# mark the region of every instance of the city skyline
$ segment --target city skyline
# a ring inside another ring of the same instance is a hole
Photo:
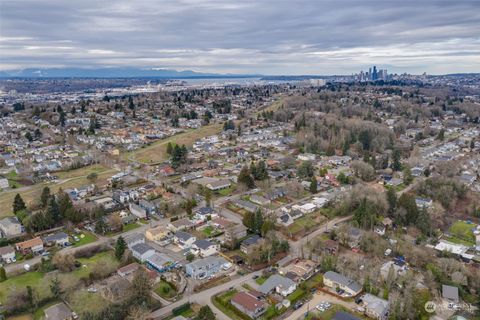
[[[480,72],[480,3],[472,1],[431,1],[416,3],[407,1],[401,3],[370,1],[360,3],[351,1],[305,1],[296,4],[264,2],[198,1],[164,2],[137,1],[133,3],[121,0],[113,4],[102,1],[67,2],[57,1],[44,1],[41,5],[34,1],[2,1],[0,11],[0,70],[9,70],[31,68],[96,68],[111,67],[162,68],[213,73],[264,74],[268,75],[333,74],[350,75],[375,64],[391,73],[436,74]]]

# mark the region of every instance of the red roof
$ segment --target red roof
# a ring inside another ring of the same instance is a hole
[[[231,302],[235,302],[237,304],[242,306],[246,309],[250,311],[254,312],[259,308],[261,308],[265,306],[264,302],[258,300],[249,294],[245,292],[239,292],[232,297]]]

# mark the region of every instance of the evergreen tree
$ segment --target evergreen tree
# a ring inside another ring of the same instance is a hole
[[[40,197],[40,202],[43,208],[45,208],[47,206],[50,196],[51,196],[50,189],[48,186],[45,186],[42,191],[41,198]]]
[[[62,218],[59,206],[55,198],[55,196],[51,196],[49,199],[47,209],[46,211],[48,215],[50,215],[53,220],[53,221],[57,222],[61,220]]]
[[[166,151],[168,155],[172,155],[173,149],[173,147],[171,142],[168,142]]]
[[[5,269],[3,266],[0,266],[0,282],[6,281],[7,279],[7,277]]]
[[[399,150],[398,149],[394,149],[392,155],[392,166],[391,166],[394,171],[400,171],[402,166],[400,161],[401,159],[401,155]]]
[[[127,247],[127,245],[123,237],[121,236],[119,236],[116,242],[115,249],[115,257],[118,259],[116,260],[121,260]]]
[[[60,279],[59,281],[58,277],[53,277],[50,284],[50,290],[54,297],[58,299],[61,295],[62,293]]]
[[[251,212],[246,212],[243,217],[242,221],[243,225],[253,232],[255,227],[255,214]]]
[[[390,187],[390,188],[387,189],[387,201],[389,206],[388,211],[391,215],[396,209],[397,203],[397,195],[395,189]]]
[[[313,194],[317,193],[318,185],[318,184],[317,180],[315,176],[312,176],[309,189],[312,194]]]
[[[264,225],[264,219],[263,214],[261,210],[257,210],[254,216],[254,219],[253,232],[257,234],[261,234],[263,223]]]
[[[198,314],[194,319],[195,320],[216,320],[216,316],[215,315],[208,305],[206,305],[201,307]]]
[[[20,194],[17,193],[14,199],[13,206],[13,213],[16,214],[21,211],[26,209],[26,206],[24,201],[20,195]]]
[[[249,169],[245,166],[244,166],[240,172],[238,177],[237,180],[239,183],[243,184],[249,189],[251,189],[255,187],[254,179],[253,178],[250,173]]]

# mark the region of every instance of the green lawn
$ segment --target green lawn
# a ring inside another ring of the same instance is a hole
[[[79,278],[88,276],[90,272],[94,269],[95,265],[103,265],[107,268],[114,269],[118,269],[119,263],[114,257],[112,252],[106,251],[97,254],[89,258],[81,258],[77,259],[82,265],[80,268],[72,272],[75,276]]]
[[[288,300],[293,304],[302,299],[307,293],[306,291],[300,288],[297,288],[293,293],[288,296],[287,297]]]
[[[217,193],[222,196],[228,196],[232,194],[235,190],[235,186],[230,186],[230,187],[223,189],[220,190],[215,193]]]
[[[137,222],[133,222],[123,226],[122,230],[117,232],[107,232],[106,235],[109,236],[115,236],[125,232],[133,230],[140,227],[142,225]]]
[[[73,245],[74,247],[78,247],[86,244],[94,242],[97,240],[96,236],[89,232],[83,232],[80,234],[76,236],[81,240],[77,242],[73,241]],[[82,235],[84,235],[83,239],[82,236]]]
[[[214,230],[214,227],[212,226],[208,226],[204,228],[200,231],[207,237],[211,237]]]
[[[293,223],[287,227],[289,233],[294,234],[306,229],[310,229],[314,227],[319,224],[317,223],[315,219],[322,213],[319,212],[314,212],[314,213],[306,215],[305,216],[298,219]]]
[[[110,302],[104,299],[99,292],[91,293],[85,290],[79,290],[71,294],[68,300],[73,310],[79,315],[86,311],[94,313],[99,313],[108,306]]]
[[[235,290],[230,290],[225,293],[212,297],[212,301],[214,305],[232,320],[243,320],[250,319],[249,317],[242,313],[234,307],[230,302],[232,298],[238,291],[234,289]]]
[[[475,224],[468,224],[467,222],[461,221],[457,221],[450,227],[449,232],[452,236],[460,239],[464,241],[465,241],[471,245],[475,244],[475,237],[472,230],[475,226]]]
[[[256,279],[255,280],[256,283],[260,285],[262,285],[267,279],[267,277],[261,276]]]
[[[0,283],[0,303],[5,303],[7,297],[9,292],[18,289],[23,289],[27,286],[38,287],[44,276],[44,274],[39,272],[28,272],[23,274],[9,278],[5,281]]]
[[[167,299],[171,299],[177,295],[177,291],[175,287],[171,284],[166,281],[162,280],[161,280],[155,288],[154,291],[156,293],[163,298]]]

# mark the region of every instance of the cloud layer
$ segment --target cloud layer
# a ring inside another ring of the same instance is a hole
[[[375,64],[390,71],[420,73],[480,72],[480,1],[371,1],[349,0],[326,1],[318,0],[294,1],[280,0],[244,1],[183,0],[179,1],[129,0],[106,1],[102,0],[1,0],[0,5],[0,70],[34,67],[98,67],[121,66],[191,69],[204,72],[286,74],[348,74]]]

